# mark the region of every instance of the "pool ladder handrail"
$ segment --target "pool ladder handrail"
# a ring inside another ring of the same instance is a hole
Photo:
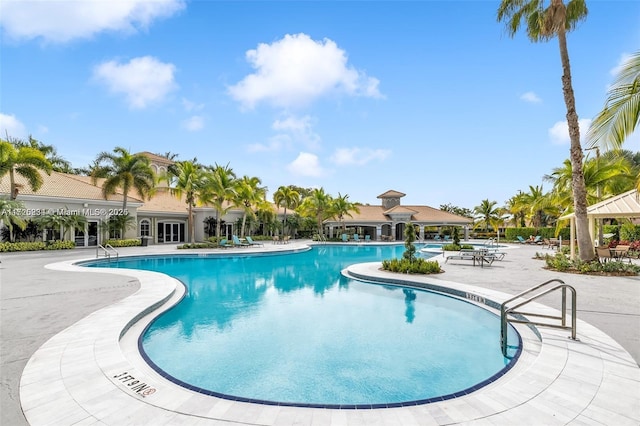
[[[577,294],[575,288],[566,284],[561,279],[553,279],[528,289],[505,301],[501,305],[501,347],[503,356],[507,357],[507,341],[508,337],[507,330],[507,325],[509,322],[535,325],[561,329],[571,330],[571,339],[576,340],[577,304]],[[557,290],[561,290],[561,316],[556,316],[536,313],[516,311],[516,309],[533,301]],[[507,307],[507,304],[526,295],[550,286],[553,282],[558,284],[532,296],[511,307]],[[567,301],[566,292],[568,288],[571,293],[571,325],[567,325]],[[534,321],[528,319],[525,317],[534,317],[559,320],[561,324],[555,324],[546,322]],[[509,315],[514,316],[518,316],[518,318],[508,318]]]
[[[110,260],[112,254],[116,254],[115,255],[117,261],[119,258],[119,253],[114,247],[109,244],[105,244],[105,246],[98,244],[96,248],[96,258],[100,257],[99,256],[99,249],[103,249],[104,256]]]

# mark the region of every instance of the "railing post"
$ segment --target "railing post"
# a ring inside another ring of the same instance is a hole
[[[561,303],[562,308],[562,312],[561,316],[562,318],[561,322],[562,326],[566,326],[566,310],[567,306],[566,305],[566,288],[564,285],[561,289],[562,295],[562,299]],[[573,316],[573,312],[572,310],[572,314]]]

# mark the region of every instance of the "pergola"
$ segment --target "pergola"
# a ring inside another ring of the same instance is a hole
[[[612,219],[617,218],[640,218],[640,201],[638,191],[635,189],[609,198],[587,208],[587,214],[589,225],[589,232],[593,241],[595,234],[595,223],[597,219],[604,218]],[[573,258],[575,254],[575,212],[561,217],[558,220],[565,220],[570,219],[570,253]]]

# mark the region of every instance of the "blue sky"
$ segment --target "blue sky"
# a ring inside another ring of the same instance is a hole
[[[272,194],[281,185],[321,187],[334,196],[348,194],[350,200],[378,205],[377,195],[391,189],[407,193],[401,203],[437,206],[448,203],[471,209],[487,198],[501,205],[520,190],[543,184],[542,178],[570,156],[561,83],[561,68],[557,40],[532,45],[523,33],[511,39],[496,20],[497,1],[189,1],[171,0],[137,1],[4,1],[1,6],[0,23],[2,27],[0,122],[2,137],[33,137],[58,149],[76,168],[88,165],[99,152],[122,146],[133,152],[178,153],[181,160],[196,158],[204,164],[228,164],[239,175],[259,176]],[[589,16],[568,38],[577,108],[584,134],[591,118],[602,108],[617,65],[640,47],[640,2],[630,1],[588,1]],[[640,150],[638,132],[626,143],[626,149]]]

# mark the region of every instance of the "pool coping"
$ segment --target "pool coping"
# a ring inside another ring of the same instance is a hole
[[[36,351],[25,367],[20,385],[20,396],[24,413],[30,424],[220,424],[226,422],[259,425],[320,424],[360,424],[374,422],[394,424],[462,424],[466,423],[507,424],[535,423],[544,424],[640,424],[640,394],[628,389],[640,389],[640,368],[622,347],[601,331],[578,319],[578,341],[568,340],[566,331],[539,327],[541,340],[523,326],[519,327],[523,340],[523,353],[518,363],[501,378],[473,393],[444,401],[406,407],[348,410],[255,404],[203,395],[180,387],[163,378],[143,361],[137,349],[137,336],[146,323],[162,309],[166,309],[182,297],[183,287],[178,281],[163,274],[148,271],[79,267],[76,260],[47,265],[50,269],[119,274],[135,277],[141,284],[140,290],[130,297],[94,313],[53,337]],[[469,300],[477,302],[482,298],[498,303],[512,296],[497,291],[441,280],[433,276],[404,276],[379,270],[379,262],[351,265],[345,271],[363,279],[391,281],[396,284],[420,287],[433,282],[470,295]],[[551,308],[536,304],[535,309],[555,313]]]

